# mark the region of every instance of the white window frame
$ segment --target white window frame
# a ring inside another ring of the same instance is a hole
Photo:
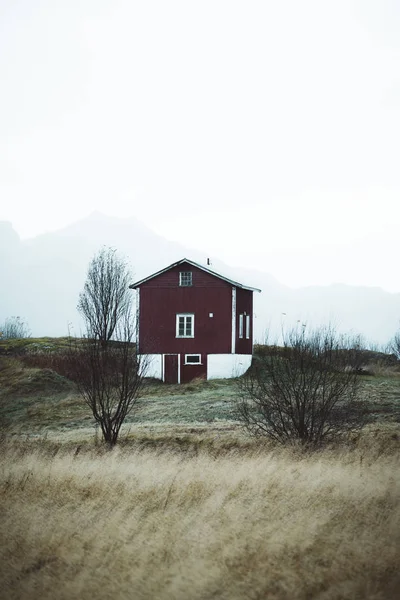
[[[185,354],[185,365],[200,365],[202,364],[201,359],[201,354]],[[188,357],[191,357],[194,356],[198,357],[198,362],[188,362]]]
[[[246,339],[250,339],[250,315],[246,315],[246,326],[245,324],[246,330]]]
[[[184,287],[191,287],[193,284],[193,272],[191,271],[181,271],[183,272],[179,272],[179,286]],[[186,275],[190,275],[190,283],[183,283],[183,276],[188,276]]]
[[[176,315],[176,338],[194,338],[194,323],[195,315],[192,313],[179,313],[177,314]],[[185,331],[184,335],[179,335],[179,319],[181,318],[185,318],[184,325],[184,331]],[[186,319],[187,317],[191,317],[191,333],[190,335],[186,335]]]
[[[244,324],[244,316],[243,314],[239,314],[239,338],[241,339],[243,338]]]

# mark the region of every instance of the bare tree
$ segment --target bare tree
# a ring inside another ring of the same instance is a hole
[[[252,434],[267,436],[282,444],[296,440],[305,445],[316,446],[323,442],[347,431],[360,428],[366,423],[366,404],[359,399],[360,376],[353,363],[359,352],[358,343],[353,344],[351,339],[338,336],[332,327],[320,328],[309,332],[306,327],[300,327],[283,333],[283,346],[270,346],[268,352],[254,361],[252,366],[244,377],[239,380],[239,393],[236,407],[238,417]]]
[[[137,403],[147,369],[146,359],[138,354],[134,343],[135,335],[135,326],[130,310],[126,310],[117,323],[114,332],[114,339],[104,346],[100,337],[86,337],[83,341],[73,340],[68,354],[70,371],[84,400],[91,410],[94,418],[102,432],[103,440],[111,446],[116,445],[122,425]]]
[[[13,316],[6,319],[3,324],[0,324],[0,339],[13,339],[26,338],[30,337],[30,330],[27,324],[24,319],[18,316]]]
[[[389,352],[390,352],[395,355],[398,360],[400,360],[400,329],[394,336],[390,342],[389,343],[389,349],[388,347]]]
[[[116,445],[122,425],[137,403],[147,368],[146,359],[138,355],[136,346],[134,342],[137,323],[132,312],[129,287],[132,277],[126,261],[118,256],[115,249],[104,248],[94,256],[90,263],[83,292],[79,296],[78,309],[85,319],[86,331],[83,342],[76,340],[72,343],[69,353],[69,369],[86,403],[91,409],[94,419],[101,429],[104,441],[111,446]]]
[[[125,316],[126,312],[130,311],[131,299],[129,291],[129,285],[132,280],[132,276],[125,260],[117,255],[116,250],[112,248],[102,248],[92,259],[89,266],[83,292],[80,293],[79,300],[77,308],[84,318],[89,335],[99,341],[104,348],[113,336],[119,320]]]

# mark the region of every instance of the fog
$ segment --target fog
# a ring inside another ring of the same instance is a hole
[[[214,257],[165,239],[136,219],[110,218],[98,212],[65,228],[21,242],[10,223],[0,222],[0,324],[9,316],[21,316],[26,320],[34,336],[61,336],[70,333],[81,335],[82,327],[76,308],[79,293],[83,287],[89,262],[93,255],[104,245],[116,248],[121,255],[127,258],[132,268],[132,280],[137,281],[185,257],[206,266],[207,258],[211,258],[211,269],[236,281],[263,290],[254,294],[254,327],[255,341],[263,342],[268,329],[272,340],[283,330],[306,322],[310,327],[331,323],[340,331],[363,335],[367,341],[385,345],[399,327],[400,294],[393,294],[376,287],[347,286],[342,284],[326,286],[313,286],[294,289],[284,285],[268,272],[231,266]],[[132,302],[136,298],[132,291]]]
[[[333,3],[310,0],[231,2],[225,0],[194,2],[83,0],[65,3],[60,0],[3,0],[0,9],[0,74],[3,92],[0,96],[0,219],[10,221],[22,239],[59,229],[97,210],[114,217],[135,217],[164,238],[215,256],[232,266],[264,270],[288,286],[346,284],[374,286],[400,293],[398,265],[400,130],[400,7],[396,1],[339,0]]]

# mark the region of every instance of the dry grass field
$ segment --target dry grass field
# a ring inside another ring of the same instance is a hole
[[[4,433],[0,447],[0,555],[0,597],[9,600],[135,599],[186,600],[208,599],[335,600],[394,600],[400,598],[400,377],[393,373],[381,373],[365,381],[375,423],[345,441],[312,454],[278,447],[249,438],[232,418],[233,382],[195,382],[182,387],[148,383],[135,414],[124,429],[120,445],[108,452],[95,437],[91,419],[71,383],[51,371],[26,367],[14,357],[0,358],[0,414]]]
[[[128,443],[108,453],[89,444],[7,441],[2,444],[0,477],[2,505],[0,517],[1,552],[0,595],[10,600],[152,598],[180,600],[218,598],[225,599],[320,599],[383,600],[400,598],[400,464],[398,435],[389,425],[379,431],[372,430],[347,450],[329,449],[309,457],[292,451],[256,447],[220,449],[214,444],[214,451],[177,449],[165,443],[158,449]]]

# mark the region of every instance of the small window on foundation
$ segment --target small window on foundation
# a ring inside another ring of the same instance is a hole
[[[185,364],[189,365],[190,364],[194,364],[192,365],[198,364],[196,365],[201,364],[201,354],[186,354],[185,357]]]

